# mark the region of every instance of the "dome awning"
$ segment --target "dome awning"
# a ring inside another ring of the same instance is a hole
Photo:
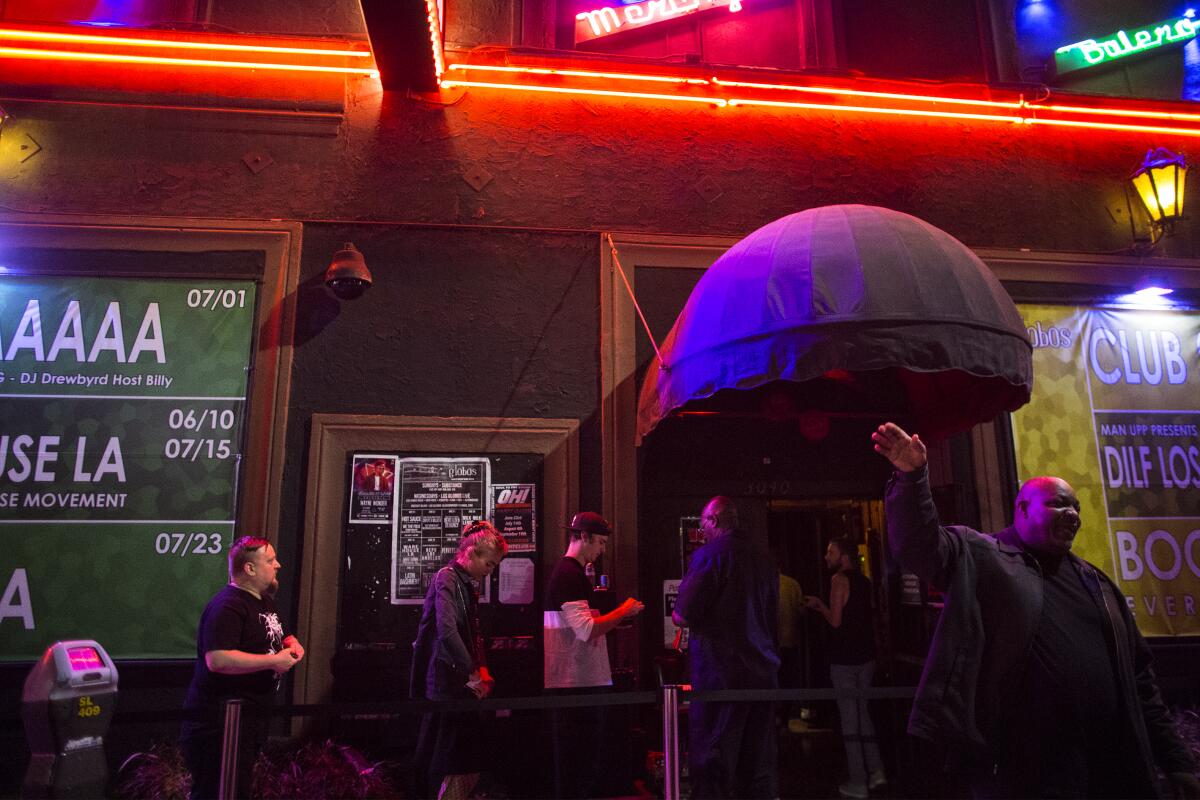
[[[1032,350],[1017,308],[993,274],[970,249],[943,231],[908,214],[872,206],[842,205],[817,208],[786,216],[751,233],[718,259],[699,281],[646,374],[638,403],[638,442],[675,409],[726,389],[752,389],[773,381],[807,382],[831,371],[897,370],[907,395],[915,427],[926,439],[958,432],[1028,403],[1032,387]]]

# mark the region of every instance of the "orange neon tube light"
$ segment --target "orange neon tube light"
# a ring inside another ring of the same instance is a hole
[[[897,100],[927,103],[939,103],[998,108],[1019,109],[1023,105],[1018,101],[995,101],[883,92],[879,92],[831,87],[807,86],[728,81],[713,77],[712,81],[714,85],[773,90],[779,90]]]
[[[426,15],[429,31],[434,62],[435,80],[439,80],[446,70],[441,39],[441,27],[437,4],[438,0],[426,0]]]
[[[125,45],[137,47],[155,47],[202,50],[354,57],[371,57],[370,50],[327,49],[192,41],[66,33],[0,28],[0,39],[11,39],[42,42],[92,44],[101,46],[114,45]]]
[[[700,97],[681,95],[674,95],[580,88],[560,87],[452,80],[443,80],[440,84],[444,88],[465,87],[507,89],[562,94],[634,98],[696,103],[721,107],[727,105],[728,101],[722,98]]]
[[[571,77],[596,78],[698,85],[709,85],[711,81],[704,79],[625,73],[596,72],[592,71],[563,69],[544,67],[506,66],[492,65],[476,65],[453,63],[447,69],[463,71],[471,70],[542,75],[558,75]]]
[[[1078,120],[1043,118],[1034,117],[1026,120],[1029,124],[1104,130],[1177,135],[1193,137],[1200,136],[1200,129],[1118,123],[1094,122],[1086,120]]]
[[[749,98],[681,96],[563,86],[552,87],[528,84],[449,80],[440,82],[446,88],[458,86],[558,93],[654,99],[710,104],[717,107],[755,106],[916,117],[956,119],[971,121],[1016,123],[1112,131],[1200,136],[1200,129],[1113,121],[1106,122],[1045,116],[1040,114],[1104,116],[1146,121],[1165,120],[1200,123],[1200,114],[1108,107],[1093,107],[1051,104],[1027,100],[1023,97],[1009,101],[988,100],[863,90],[824,86],[807,86],[730,81],[714,77],[710,80],[632,73],[620,73],[524,66],[478,65],[455,63],[448,66],[448,70],[461,71],[473,70],[538,76],[542,75],[709,86],[714,88],[737,87],[774,91],[807,92],[829,95],[941,105],[1012,110],[1015,114],[990,114],[927,108],[903,108],[863,105],[846,105]]]
[[[1200,121],[1200,114],[1194,114],[1179,112],[1160,112],[1147,110],[1129,109],[1098,108],[1050,104],[1027,103],[1027,106],[1035,111],[1044,110],[1072,114],[1117,116],[1186,121]]]
[[[1012,123],[1027,123],[1028,119],[1017,116],[992,115],[945,111],[932,111],[917,109],[903,109],[863,106],[856,106],[750,99],[732,98],[728,100],[729,107],[752,106],[761,106],[826,111],[842,111],[903,116],[912,116]]]
[[[331,73],[354,74],[377,76],[377,69],[365,67],[345,67],[278,63],[272,62],[249,62],[133,55],[129,54],[111,54],[24,48],[0,47],[0,57],[40,60],[55,60],[91,62],[143,64],[175,66],[213,67]]]

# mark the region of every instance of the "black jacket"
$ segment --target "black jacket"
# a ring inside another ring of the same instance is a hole
[[[885,505],[891,550],[902,565],[943,592],[947,600],[934,634],[909,721],[909,733],[961,750],[965,742],[976,763],[993,758],[991,746],[1001,721],[1004,699],[1014,691],[1026,663],[1041,614],[1044,592],[1041,570],[1035,558],[1023,550],[1012,527],[991,536],[960,526],[941,527],[930,493],[926,470],[895,474],[888,484]],[[1122,706],[1139,747],[1147,786],[1156,784],[1155,764],[1165,772],[1191,772],[1194,762],[1178,736],[1156,685],[1150,650],[1136,626],[1118,587],[1101,571],[1072,555],[1092,596],[1110,621],[1105,633],[1116,670]]]
[[[410,697],[417,699],[443,700],[461,698],[471,673],[485,665],[477,624],[477,603],[470,577],[458,564],[453,562],[435,573],[427,593],[416,638],[413,643],[414,653],[410,682]]]

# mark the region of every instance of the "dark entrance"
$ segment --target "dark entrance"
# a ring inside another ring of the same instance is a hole
[[[804,594],[817,594],[827,599],[829,579],[822,557],[829,538],[846,534],[865,546],[868,569],[876,586],[877,623],[884,626],[888,618],[884,574],[882,498],[888,467],[871,449],[869,435],[878,422],[872,413],[829,414],[815,426],[798,414],[779,415],[776,419],[742,409],[679,415],[664,421],[639,449],[640,597],[648,608],[639,624],[644,675],[651,686],[657,680],[668,641],[665,623],[664,584],[682,576],[692,544],[689,535],[706,500],[720,493],[736,500],[742,526],[775,555],[782,571],[798,581]],[[830,796],[841,779],[842,752],[833,702],[812,703],[811,731],[780,735],[780,786],[787,796]],[[806,613],[799,620],[800,684],[812,687],[829,687],[825,623],[815,613]],[[785,730],[788,720],[797,709],[781,709],[781,725]],[[894,727],[879,708],[881,731]],[[887,636],[879,640],[881,661],[886,659]]]

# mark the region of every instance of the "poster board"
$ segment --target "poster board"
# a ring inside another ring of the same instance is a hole
[[[456,553],[463,526],[471,521],[491,518],[491,466],[488,457],[403,457],[394,459],[397,497],[392,540],[391,604],[422,604],[432,578]],[[484,581],[481,600],[489,601],[490,581]]]
[[[1197,601],[1200,597],[1200,314],[1194,311],[1154,311],[1042,305],[1019,306],[1034,350],[1034,388],[1032,401],[1012,416],[1019,479],[1048,474],[1063,477],[1078,493],[1083,524],[1072,551],[1104,570],[1119,586],[1145,635],[1200,635]]]
[[[342,587],[338,613],[339,647],[409,647],[431,577],[455,556],[462,523],[485,517],[499,523],[495,499],[502,496],[501,486],[529,486],[533,517],[520,525],[515,542],[524,541],[526,532],[539,531],[533,539],[537,549],[527,552],[514,548],[481,587],[481,617],[488,617],[489,631],[507,632],[505,620],[516,613],[522,620],[513,622],[512,631],[524,631],[535,623],[540,627],[542,456],[528,453],[477,455],[466,453],[443,454],[392,452],[380,449],[349,452],[342,475],[346,483],[348,508],[338,513],[343,522]],[[391,505],[394,519],[359,522],[352,521],[357,464],[387,458],[395,475]],[[483,477],[466,481],[458,474],[450,481],[450,466],[478,466]]]
[[[208,598],[227,581],[226,554],[234,533],[256,315],[256,284],[252,281],[5,276],[0,293],[0,660],[33,660],[55,639],[99,639],[114,658],[189,658],[195,655],[195,625]]]

